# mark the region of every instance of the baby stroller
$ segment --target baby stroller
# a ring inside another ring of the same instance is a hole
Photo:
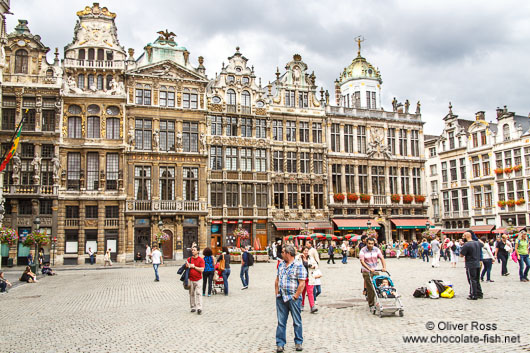
[[[218,263],[215,267],[213,286],[212,290],[214,295],[218,293],[223,293],[224,291],[224,281],[222,277],[222,271],[219,270],[219,268]]]
[[[401,318],[404,314],[403,306],[401,302],[400,297],[395,288],[389,272],[378,271],[384,273],[379,275],[371,275],[371,284],[375,293],[375,304],[371,310],[374,315],[377,314],[380,318],[385,314],[393,314],[398,313]],[[385,280],[389,281],[389,286],[382,287],[381,283]]]

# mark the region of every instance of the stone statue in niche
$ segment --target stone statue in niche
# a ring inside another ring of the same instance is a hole
[[[18,155],[14,155],[12,159],[13,167],[13,182],[17,185],[20,177],[21,164],[21,160],[19,156]]]
[[[205,151],[206,149],[206,135],[203,133],[201,133],[200,136],[200,150]]]
[[[153,135],[153,146],[154,148],[158,148],[159,147],[160,139],[159,132],[158,130],[154,130]]]
[[[177,134],[176,144],[176,148],[180,149],[181,147],[182,149],[182,134],[183,133],[179,132]]]
[[[37,153],[34,158],[31,164],[33,167],[35,174],[40,174],[41,166],[41,158],[38,153]]]
[[[131,127],[128,132],[128,143],[132,148],[135,144],[135,132],[134,128]]]
[[[60,165],[60,161],[59,157],[55,156],[52,160],[53,168],[53,176],[54,180],[58,180],[59,178]]]
[[[76,83],[73,77],[72,76],[68,76],[68,77],[64,84],[64,93],[83,93],[83,90],[77,87]]]
[[[407,99],[404,104],[405,110],[405,114],[408,114],[409,112],[410,103],[408,99]]]

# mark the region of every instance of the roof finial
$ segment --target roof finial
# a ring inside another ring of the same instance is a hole
[[[364,41],[364,37],[360,36],[356,36],[358,37],[355,37],[355,41],[357,42],[358,46],[358,55],[360,58],[361,45],[361,41],[362,43]]]
[[[452,110],[452,106],[453,107],[451,102],[449,102],[449,114],[451,115],[453,114]]]

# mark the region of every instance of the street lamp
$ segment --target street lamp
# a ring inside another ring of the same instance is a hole
[[[508,224],[511,228],[512,224],[512,220],[510,217],[508,220]]]
[[[430,228],[430,223],[428,219],[426,222],[426,229],[429,230]]]
[[[32,271],[35,275],[37,274],[38,266],[38,243],[39,242],[35,241],[35,251],[33,259],[33,263],[34,263]],[[40,228],[40,224],[41,222],[39,217],[36,217],[33,222],[35,226],[36,231],[38,232]]]
[[[369,219],[367,222],[367,226],[369,231],[371,230],[371,222]]]

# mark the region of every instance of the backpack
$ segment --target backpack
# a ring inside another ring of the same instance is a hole
[[[247,258],[246,265],[249,266],[253,266],[254,264],[254,257],[252,253],[251,255],[251,253],[247,251]]]
[[[452,247],[451,245],[451,249],[454,253],[455,252],[457,248],[456,244],[453,243]]]
[[[425,287],[421,287],[419,288],[418,288],[414,291],[413,296],[417,298],[423,298],[427,297],[427,288]]]
[[[453,298],[455,293],[454,292],[453,288],[449,287],[445,287],[447,288],[440,294],[441,297],[446,298]]]

